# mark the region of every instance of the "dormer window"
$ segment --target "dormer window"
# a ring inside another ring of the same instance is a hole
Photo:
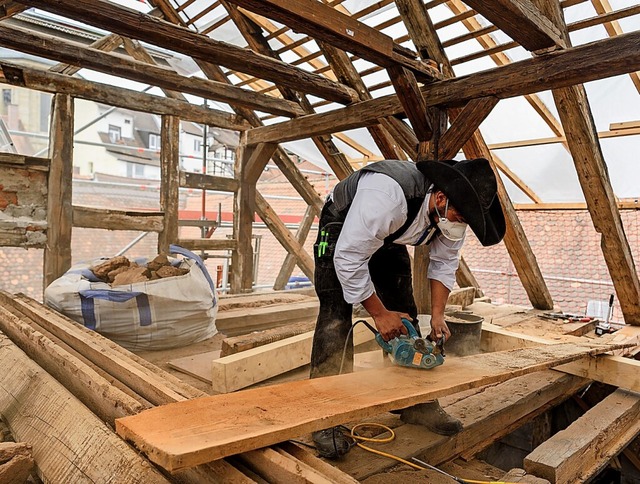
[[[109,125],[108,132],[109,138],[111,143],[116,143],[120,141],[121,139],[121,129],[119,126]]]
[[[159,135],[155,134],[149,134],[149,148],[152,149],[159,150],[160,148],[160,141],[161,139]]]

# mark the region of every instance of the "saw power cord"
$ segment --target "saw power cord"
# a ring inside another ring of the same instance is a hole
[[[348,347],[349,339],[354,330],[355,326],[361,323],[367,326],[371,330],[374,335],[378,333],[376,329],[364,319],[360,319],[353,323],[345,339],[341,361],[339,372],[338,374],[342,374],[344,362],[345,361],[346,353]]]
[[[459,478],[449,474],[437,468],[415,458],[411,459],[422,465],[408,461],[398,456],[369,447],[361,442],[382,443],[387,443],[392,442],[395,438],[395,433],[390,427],[377,423],[362,423],[354,426],[351,430],[350,435],[356,443],[356,445],[366,451],[395,460],[418,470],[426,470],[430,469],[438,472],[452,479],[461,484],[516,484],[511,482],[499,481],[487,481],[464,479]],[[362,436],[357,433],[357,429],[361,427],[375,427],[383,429],[389,433],[389,437],[373,437],[371,438]]]

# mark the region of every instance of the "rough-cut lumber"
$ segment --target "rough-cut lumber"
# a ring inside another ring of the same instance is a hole
[[[278,452],[284,455],[289,455],[302,462],[322,472],[322,474],[329,478],[332,483],[337,484],[355,484],[358,482],[348,474],[341,471],[332,465],[327,463],[296,444],[292,442],[284,442],[275,447]]]
[[[209,37],[172,24],[160,19],[125,8],[104,0],[77,0],[70,3],[57,0],[27,0],[26,4],[33,6],[129,37],[144,41],[200,59],[218,64],[240,72],[250,73],[262,78],[329,99],[340,102],[347,103],[357,99],[356,94],[348,88],[319,75],[310,73],[285,63],[227,43],[215,40]]]
[[[212,361],[220,358],[221,353],[219,349],[194,355],[175,359],[167,362],[168,366],[176,370],[194,377],[206,383],[211,383],[211,367]]]
[[[47,244],[44,251],[43,283],[45,288],[56,279],[62,276],[71,267],[72,203],[73,145],[74,117],[74,101],[71,96],[64,94],[56,94],[53,101],[51,120],[49,151],[50,165],[47,196]]]
[[[226,338],[222,341],[220,357],[224,357],[257,347],[261,346],[314,330],[315,325],[315,321],[309,321],[290,324],[266,330],[239,336]]]
[[[248,333],[252,331],[274,328],[292,322],[297,322],[306,320],[315,319],[318,313],[319,305],[318,300],[312,300],[256,308],[239,308],[226,311],[220,311],[216,319],[216,326],[218,330],[228,336],[234,336]]]
[[[314,331],[305,333],[251,349],[212,361],[212,389],[219,393],[226,393],[238,390],[305,365],[309,364]],[[363,325],[357,325],[353,332],[354,346],[371,340],[375,337],[372,332]]]
[[[177,243],[180,246],[193,251],[202,250],[236,250],[238,246],[238,242],[233,239],[178,239]]]
[[[297,31],[306,33],[319,40],[356,54],[362,58],[383,66],[401,65],[428,80],[439,78],[439,72],[433,67],[427,65],[415,59],[415,53],[394,43],[393,39],[385,34],[341,12],[330,6],[311,0],[229,0],[249,10],[287,25]]]
[[[356,419],[366,418],[387,410],[402,408],[468,389],[499,382],[575,360],[584,356],[599,354],[613,349],[615,345],[577,344],[564,343],[547,347],[517,350],[463,358],[448,361],[446,365],[427,371],[395,367],[288,383],[234,393],[200,398],[147,410],[135,416],[116,420],[117,433],[132,442],[152,460],[169,471],[196,465],[237,453],[273,444],[309,432]]]
[[[67,389],[103,420],[113,425],[116,418],[135,414],[146,408],[137,401],[109,383],[89,366],[57,345],[44,335],[35,330],[25,321],[0,306],[0,330],[6,335],[31,358],[60,382],[64,382]]]
[[[204,174],[180,171],[180,187],[209,190],[215,191],[236,192],[238,188],[238,181],[234,178],[223,177]]]
[[[387,72],[400,102],[409,120],[417,138],[421,142],[425,142],[430,140],[434,134],[429,117],[427,107],[414,75],[403,67],[399,66],[392,66],[387,68]]]
[[[117,436],[97,417],[61,385],[20,350],[5,335],[0,335],[0,364],[5,371],[0,373],[0,412],[7,421],[14,437],[32,445],[34,458],[38,465],[38,471],[46,482],[104,482],[105,475],[114,482],[137,482],[164,483],[168,481],[146,461]]]
[[[174,115],[186,120],[234,130],[243,130],[247,128],[246,123],[238,122],[235,115],[195,105],[188,102],[151,95],[132,90],[87,81],[41,70],[24,67],[2,61],[1,65],[0,82],[45,92],[66,94],[76,97],[110,105],[145,112]]]
[[[239,105],[279,115],[293,117],[304,113],[301,107],[295,103],[215,81],[192,77],[181,76],[171,69],[149,64],[118,54],[108,53],[74,42],[69,42],[57,37],[36,33],[30,30],[4,24],[0,29],[0,42],[5,47],[43,57],[68,63],[133,80],[218,101]]]
[[[45,329],[81,353],[88,359],[111,375],[124,383],[148,401],[157,405],[201,396],[205,393],[196,390],[172,376],[131,353],[95,332],[84,327],[27,297],[21,295],[12,300],[18,309]],[[0,292],[0,300],[4,305],[7,300],[12,301],[5,294]]]
[[[503,99],[610,77],[635,71],[640,69],[640,50],[636,48],[640,40],[640,32],[633,32],[612,38],[551,53],[544,56],[521,61],[493,69],[451,79],[435,81],[421,88],[427,106],[442,105],[459,105],[475,98],[493,96]],[[249,130],[247,142],[251,144],[271,141],[284,142],[366,126],[376,123],[379,118],[402,113],[401,104],[395,95],[381,97],[329,112],[305,116],[289,121]]]
[[[459,306],[463,309],[472,304],[473,304],[476,294],[476,287],[465,287],[463,288],[458,288],[451,291],[447,299],[446,305]]]
[[[163,230],[163,213],[156,212],[128,211],[106,209],[78,206],[73,206],[73,227],[96,228],[110,230],[134,230],[160,232]]]
[[[640,396],[636,393],[621,390],[617,390],[574,422],[566,429],[559,432],[543,443],[525,458],[524,467],[528,472],[547,479],[554,483],[586,482],[600,470],[632,440],[640,433]]]
[[[461,398],[454,394],[439,401],[447,413],[461,420],[464,428],[460,433],[450,438],[437,435],[418,425],[402,425],[394,429],[397,437],[394,441],[385,445],[385,451],[406,459],[419,455],[431,465],[439,465],[460,456],[471,456],[568,398],[589,382],[586,380],[548,370],[522,376],[494,386],[489,386],[474,394]],[[360,480],[391,467],[395,462],[383,457],[374,456],[359,449],[353,449],[347,460],[337,463],[340,469]]]
[[[489,1],[475,0],[468,0],[467,4],[528,50],[533,51],[556,46],[564,47],[566,44],[559,29],[530,0],[493,0]]]
[[[556,370],[590,379],[636,392],[640,392],[640,362],[634,359],[617,356],[606,355],[595,358],[585,358],[557,367]]]

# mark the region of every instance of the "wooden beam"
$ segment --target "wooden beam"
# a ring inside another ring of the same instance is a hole
[[[440,74],[436,69],[415,59],[415,53],[394,43],[392,38],[365,24],[329,6],[313,0],[231,0],[232,2],[249,10],[287,25],[297,31],[307,33],[314,38],[335,46],[343,50],[353,52],[362,58],[383,66],[388,67],[399,65],[408,69],[425,80],[431,80],[439,78]]]
[[[220,357],[228,356],[234,354],[271,343],[312,331],[315,326],[315,321],[303,322],[293,323],[265,330],[252,332],[248,334],[232,337],[228,337],[223,340],[220,353]]]
[[[296,256],[289,252],[288,251],[279,273],[275,280],[273,288],[275,290],[284,290],[296,265]],[[297,242],[301,248],[303,247],[316,216],[316,212],[313,206],[308,206],[298,228],[295,237]]]
[[[197,250],[211,251],[216,250],[237,250],[238,244],[237,240],[231,239],[178,239],[178,245],[192,251]]]
[[[557,433],[539,446],[523,460],[526,471],[555,483],[564,482],[587,482],[608,464],[611,459],[626,447],[640,431],[640,399],[637,394],[621,390],[616,390],[564,430]]]
[[[453,159],[471,137],[481,124],[491,112],[498,102],[498,98],[493,97],[473,99],[461,110],[449,128],[441,137],[437,145],[437,159]]]
[[[396,366],[382,369],[293,382],[229,394],[213,396],[147,410],[135,416],[118,419],[115,424],[118,434],[132,442],[154,462],[170,471],[188,467],[236,453],[265,446],[312,431],[353,420],[366,418],[387,410],[403,408],[464,390],[502,381],[522,375],[559,365],[590,354],[599,354],[615,348],[613,344],[595,347],[584,344],[555,344],[552,351],[518,350],[456,359],[429,371],[411,372]],[[381,386],[379,381],[394,382]]]
[[[209,62],[213,62],[238,71],[250,73],[262,78],[308,92],[337,102],[348,103],[356,99],[355,94],[351,90],[328,79],[256,53],[224,42],[217,41],[209,37],[172,24],[158,18],[122,7],[105,0],[78,0],[71,3],[54,0],[24,0],[28,5],[33,6],[129,37],[141,40]]]
[[[51,119],[49,150],[49,157],[51,161],[49,171],[47,201],[47,244],[44,251],[43,272],[43,278],[44,288],[63,275],[71,266],[71,242],[73,213],[72,208],[72,184],[73,162],[74,102],[70,95],[58,94],[54,98]]]
[[[179,172],[180,185],[181,187],[206,190],[228,192],[237,192],[239,184],[235,178],[223,177],[197,173],[182,171]]]
[[[89,45],[89,47],[97,49],[104,52],[110,52],[115,50],[121,46],[123,40],[118,34],[109,34],[98,39]],[[50,68],[49,71],[55,73],[64,74],[72,76],[80,70],[80,67],[63,63],[58,63]]]
[[[428,106],[441,105],[457,105],[478,97],[493,96],[503,99],[619,75],[640,69],[640,52],[636,47],[640,39],[640,32],[633,32],[616,37],[558,51],[545,55],[457,78],[436,81],[420,88]],[[380,117],[402,114],[402,108],[398,99],[392,95],[378,98],[324,113],[304,116],[290,121],[250,130],[248,140],[249,144],[274,141],[285,142],[320,134],[324,134],[367,126],[377,122]]]
[[[535,203],[533,204],[514,204],[514,208],[518,210],[587,210],[587,203]],[[619,210],[636,210],[640,209],[640,204],[634,200],[619,200],[616,204]]]
[[[566,48],[566,44],[557,26],[551,21],[529,0],[493,0],[489,1],[469,0],[467,4],[528,50],[533,51],[557,46]]]
[[[45,92],[66,94],[75,97],[119,107],[158,114],[178,115],[182,119],[204,124],[235,130],[245,130],[247,125],[237,121],[235,115],[198,106],[185,102],[142,93],[132,90],[90,82],[85,80],[16,65],[1,61],[0,66],[1,71],[0,83],[10,84]]]
[[[150,403],[157,405],[203,396],[204,392],[198,391],[158,368],[97,333],[82,326],[26,296],[18,295],[13,300],[16,307],[43,328],[76,350],[93,363],[126,385]],[[7,295],[0,293],[0,300],[4,303],[7,299]]]
[[[161,87],[235,105],[235,104],[283,116],[294,117],[304,113],[296,103],[261,94],[226,84],[201,78],[180,76],[171,69],[130,59],[123,55],[108,53],[74,42],[67,41],[63,39],[8,25],[1,25],[0,30],[0,44],[8,48],[86,68]]]
[[[506,230],[504,241],[515,268],[531,303],[534,308],[548,310],[553,309],[553,301],[535,256],[500,176],[496,172],[496,179],[498,186],[498,192],[506,223]],[[493,162],[492,155],[481,135],[477,131],[463,148],[467,158],[476,158],[483,157]]]
[[[6,19],[11,17],[27,9],[28,7],[18,2],[12,1],[4,1],[0,7],[0,20]]]
[[[126,211],[93,208],[91,207],[73,206],[73,226],[76,227],[106,229],[107,230],[124,230],[154,232],[163,232],[164,213],[160,212]]]
[[[45,482],[76,482],[91,481],[98,482],[107,476],[117,482],[142,482],[169,483],[164,477],[141,456],[132,449],[87,408],[59,383],[14,345],[8,337],[0,334],[0,365],[11,370],[0,374],[0,412],[7,421],[16,440],[27,442],[32,446],[34,459],[37,463],[39,474]]]
[[[624,389],[640,393],[640,362],[634,359],[617,356],[606,356],[583,359],[557,367],[556,370],[597,381]]]
[[[256,193],[256,210],[258,214],[268,227],[276,238],[285,249],[296,258],[296,262],[301,269],[310,280],[313,280],[314,270],[314,263],[313,259],[305,250],[286,227],[279,217],[260,193]]]
[[[25,315],[16,316],[4,307],[0,307],[0,330],[6,335],[23,351],[46,371],[59,381],[66,382],[69,391],[91,409],[99,418],[113,426],[115,419],[121,417],[138,413],[146,407],[110,383],[89,366],[78,358],[63,349],[41,333],[33,329],[26,321]]]
[[[179,213],[179,148],[180,120],[173,116],[164,115],[162,119],[161,134],[161,175],[160,198],[160,207],[164,214],[163,229],[158,236],[158,254],[168,254],[170,245],[176,243],[179,237],[179,227],[178,223]]]
[[[428,116],[426,104],[413,73],[400,66],[392,66],[387,68],[387,72],[391,80],[399,100],[410,122],[417,137],[420,142],[427,142],[433,137],[433,131]]]

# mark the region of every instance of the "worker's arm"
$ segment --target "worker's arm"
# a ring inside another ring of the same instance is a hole
[[[431,308],[432,312],[431,317],[431,340],[438,341],[444,334],[445,340],[449,338],[451,334],[445,321],[444,314],[446,304],[450,291],[444,284],[439,281],[434,279],[430,279],[431,301]]]
[[[407,313],[403,313],[387,310],[386,308],[375,292],[366,299],[361,302],[362,305],[373,318],[376,326],[385,341],[387,341],[402,334],[407,334],[407,330],[400,319],[405,318],[410,321],[413,319]]]

